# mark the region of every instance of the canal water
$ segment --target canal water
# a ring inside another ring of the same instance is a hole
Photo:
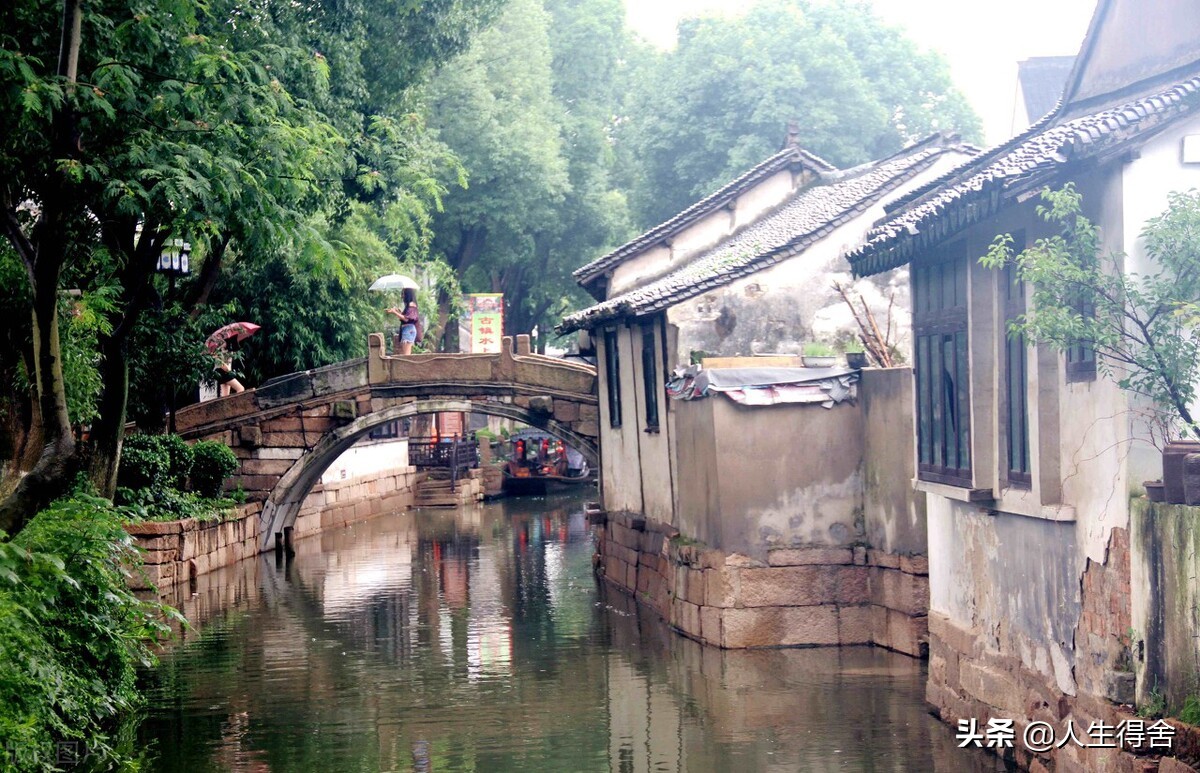
[[[421,510],[391,515],[299,541],[294,559],[279,563],[270,554],[200,577],[194,593],[174,600],[194,622],[146,677],[151,702],[139,732],[153,770],[172,771],[812,771],[1003,771],[994,757],[958,749],[952,732],[927,714],[923,703],[924,665],[903,656],[868,648],[743,651],[716,651],[675,635],[626,597],[598,586],[591,572],[592,541],[579,495],[516,499],[453,511]]]

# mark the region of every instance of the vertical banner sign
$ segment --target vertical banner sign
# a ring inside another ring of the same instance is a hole
[[[470,352],[475,353],[499,353],[501,349],[501,339],[503,335],[503,294],[472,294],[466,296],[467,306],[470,316]]]

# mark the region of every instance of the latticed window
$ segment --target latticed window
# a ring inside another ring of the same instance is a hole
[[[1066,349],[1066,378],[1068,382],[1090,381],[1096,378],[1096,356],[1094,348],[1091,342],[1080,342],[1072,345]],[[1073,308],[1083,317],[1088,318],[1094,316],[1094,306],[1090,299],[1082,297],[1072,303]]]
[[[965,242],[958,241],[913,266],[913,321],[914,325],[919,478],[928,481],[967,486],[971,485],[971,455],[968,330],[967,265]]]

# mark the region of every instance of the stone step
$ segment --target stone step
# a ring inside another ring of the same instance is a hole
[[[414,505],[420,507],[455,507],[464,503],[462,499],[457,496],[448,495],[446,496],[419,496],[415,498]]]

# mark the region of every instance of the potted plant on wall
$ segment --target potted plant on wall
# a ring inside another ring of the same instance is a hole
[[[854,369],[861,369],[868,366],[868,359],[863,343],[856,337],[849,340],[843,348],[846,359],[847,367]]]
[[[836,363],[836,354],[832,347],[822,343],[816,342],[806,343],[803,349],[803,362],[805,367],[816,368],[822,368],[833,367]]]

